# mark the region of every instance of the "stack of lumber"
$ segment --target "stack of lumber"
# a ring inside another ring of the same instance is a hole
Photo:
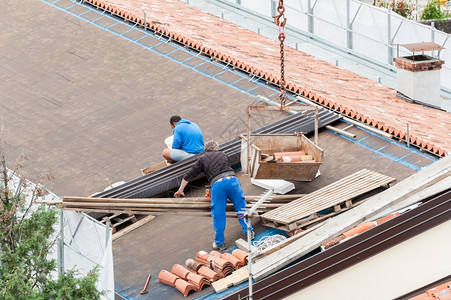
[[[374,190],[381,187],[387,187],[397,181],[395,178],[389,177],[367,169],[363,169],[329,185],[304,196],[269,212],[263,214],[261,218],[264,225],[287,231],[294,231],[300,228],[323,220],[353,207],[361,203],[352,200]],[[318,212],[330,208],[331,212],[319,216]]]
[[[98,198],[87,197],[63,197],[63,200],[53,201],[40,201],[41,204],[55,205],[63,209],[68,210],[91,212],[116,213],[141,214],[167,214],[190,215],[211,216],[210,211],[210,203],[211,199],[206,197],[190,198],[159,198],[137,199]],[[291,195],[275,195],[259,206],[257,213],[262,213],[267,212],[297,198],[302,195],[296,194]],[[249,208],[260,199],[260,196],[246,196],[247,207]],[[226,213],[228,217],[236,217],[232,202],[227,203],[227,211]]]

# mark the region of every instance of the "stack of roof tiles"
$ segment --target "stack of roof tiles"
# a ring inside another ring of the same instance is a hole
[[[170,272],[166,270],[161,270],[158,277],[159,282],[174,287],[186,297],[191,291],[200,291],[207,285],[211,285],[211,283],[216,281],[229,275],[235,270],[245,266],[247,262],[247,252],[237,249],[231,254],[227,253],[222,254],[217,251],[212,251],[208,253],[205,251],[199,251],[196,255],[195,259],[188,259],[185,263],[185,267],[179,264],[174,264]]]
[[[221,277],[225,277],[230,274],[234,271],[233,264],[226,260],[221,258],[221,254],[220,253],[216,251],[212,251],[210,254],[204,251],[199,251],[196,255],[196,260],[200,262],[210,266],[211,269],[220,274],[221,274]]]

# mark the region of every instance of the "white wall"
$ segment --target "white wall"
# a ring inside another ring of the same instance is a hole
[[[451,221],[446,222],[385,251],[363,261],[300,291],[286,298],[291,300],[298,299],[310,299],[359,300],[363,299],[370,300],[392,299],[398,297],[441,279],[451,274]]]

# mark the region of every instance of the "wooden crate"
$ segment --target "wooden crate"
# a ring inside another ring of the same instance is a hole
[[[242,140],[241,145],[241,161],[242,169],[253,178],[258,179],[277,179],[301,181],[312,181],[316,176],[320,167],[324,160],[324,151],[302,134],[298,135],[283,134],[279,135],[263,134],[251,135],[251,140],[249,153],[250,161],[248,170],[248,149],[247,137],[243,135],[239,136]],[[290,152],[293,151],[302,151],[307,155],[312,155],[313,161],[293,162],[270,162],[262,159],[262,154],[273,155],[277,152]]]

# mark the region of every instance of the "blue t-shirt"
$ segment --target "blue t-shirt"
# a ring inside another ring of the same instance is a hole
[[[172,146],[173,149],[179,149],[184,151],[188,153],[198,154],[204,151],[204,141],[201,129],[198,125],[188,120],[181,119],[176,125],[172,132],[174,136]]]

